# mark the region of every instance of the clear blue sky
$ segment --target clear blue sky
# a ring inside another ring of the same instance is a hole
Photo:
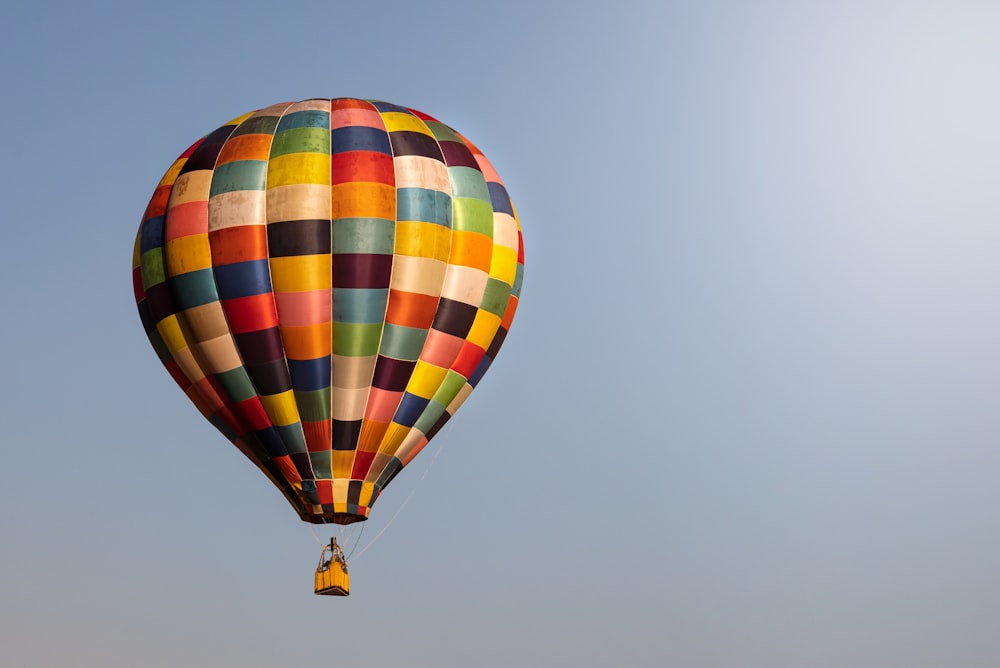
[[[0,164],[4,225],[0,506],[0,658],[19,668],[331,665],[456,667],[993,667],[1000,664],[1000,484],[1000,6],[995,2],[406,2],[250,2],[19,2],[6,10],[0,30],[6,158]],[[457,417],[383,495],[359,545],[386,531],[353,563],[351,598],[313,597],[310,577],[320,548],[277,491],[200,417],[163,371],[143,335],[131,296],[130,263],[134,231],[160,174],[191,141],[237,115],[282,100],[340,96],[376,97],[429,112],[471,137],[495,164],[519,209],[527,248],[522,306],[500,358]]]

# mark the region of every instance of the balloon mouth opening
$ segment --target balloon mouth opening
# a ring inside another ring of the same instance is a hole
[[[302,520],[314,524],[332,524],[347,525],[359,522],[365,521],[369,518],[365,515],[350,513],[345,513],[333,512],[335,513],[321,515],[307,514],[302,514]]]

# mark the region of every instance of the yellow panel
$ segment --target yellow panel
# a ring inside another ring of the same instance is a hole
[[[158,187],[174,184],[181,170],[187,162],[187,158],[180,158],[172,164],[159,182]]]
[[[396,223],[395,254],[402,255],[432,258],[446,262],[449,258],[451,241],[451,230],[441,225],[432,223],[412,221],[400,221]]]
[[[410,131],[424,134],[433,137],[432,133],[428,129],[424,122],[417,117],[411,114],[403,112],[386,112],[381,114],[386,127],[389,132],[398,131]]]
[[[249,112],[230,120],[228,123],[224,124],[228,126],[230,125],[235,126],[240,124],[255,113],[258,112]]]
[[[165,245],[168,275],[173,276],[212,267],[211,248],[209,244],[207,233],[182,237],[167,241]]]
[[[156,328],[167,347],[170,352],[174,354],[188,345],[180,324],[176,314],[171,314],[156,324]]]
[[[384,435],[378,451],[389,455],[394,454],[412,428],[408,427],[392,422],[388,427]]]
[[[273,158],[268,163],[266,188],[270,189],[287,185],[304,184],[330,184],[331,160],[329,154],[311,153],[291,153]]]
[[[479,346],[485,350],[488,349],[501,323],[501,318],[487,311],[480,309],[477,313],[474,321],[466,340]]]
[[[359,505],[366,506],[366,507],[370,506],[372,496],[374,493],[374,483],[368,482],[364,482],[362,486],[359,497]]]
[[[269,259],[273,292],[291,292],[327,289],[332,287],[332,256],[328,254],[311,255],[279,257]]]
[[[508,284],[513,285],[515,279],[517,267],[517,254],[516,250],[503,246],[494,245],[489,274],[492,277],[503,281]]]
[[[178,177],[171,192],[168,208],[191,202],[209,200],[213,170],[206,169],[188,172]]]
[[[333,477],[341,479],[349,478],[353,464],[354,456],[354,450],[343,451],[339,450],[332,450],[331,453]]]
[[[260,397],[262,403],[273,424],[277,426],[285,426],[299,421],[299,416],[293,390],[288,390],[282,393],[274,395],[268,395]]]
[[[406,390],[410,393],[425,398],[432,398],[441,384],[447,373],[447,369],[430,364],[421,360],[418,360],[407,385]]]

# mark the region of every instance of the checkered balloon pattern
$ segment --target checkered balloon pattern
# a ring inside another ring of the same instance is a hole
[[[169,372],[198,410],[270,478],[306,522],[346,524],[365,519],[382,490],[426,445],[469,396],[495,358],[508,331],[518,303],[523,271],[523,243],[517,216],[501,179],[479,149],[450,127],[419,111],[378,101],[343,98],[277,104],[239,117],[198,140],[173,163],[155,190],[140,224],[133,255],[133,283],[139,314],[152,346]]]

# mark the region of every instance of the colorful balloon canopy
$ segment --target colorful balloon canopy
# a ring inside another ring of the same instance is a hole
[[[464,402],[497,355],[517,308],[523,269],[523,243],[516,214],[501,179],[480,150],[454,130],[422,112],[382,102],[343,98],[277,104],[239,117],[197,141],[174,162],[154,192],[140,226],[133,255],[133,281],[138,310],[149,339],[166,368],[197,408],[280,488],[304,521],[345,524],[365,519],[383,488],[410,462]]]

